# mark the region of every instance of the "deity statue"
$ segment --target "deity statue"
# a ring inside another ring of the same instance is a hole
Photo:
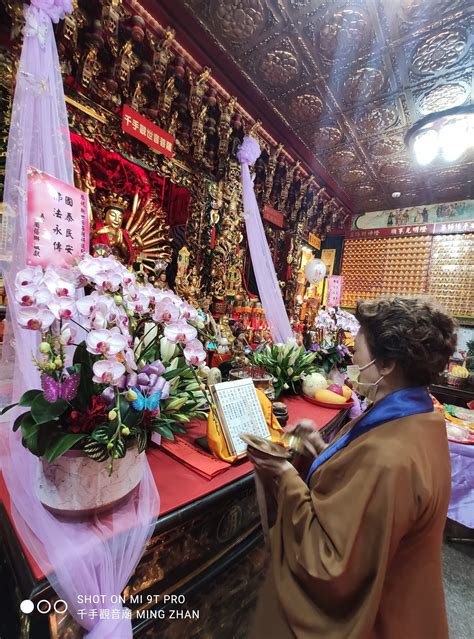
[[[127,265],[135,265],[143,275],[144,280],[158,279],[159,272],[165,270],[172,257],[170,230],[160,205],[157,201],[148,195],[143,198],[136,192],[130,209],[128,200],[124,197],[113,193],[104,195],[94,194],[93,199],[96,205],[91,235],[91,253],[97,255],[108,255],[112,254],[123,263]],[[82,178],[82,186],[87,185],[87,178],[92,176],[87,172]],[[158,261],[160,265],[159,271],[155,270]]]
[[[135,253],[131,239],[127,232],[123,227],[125,213],[128,207],[127,201],[122,197],[115,194],[111,194],[108,196],[102,196],[99,200],[99,206],[102,216],[102,220],[96,222],[91,233],[91,244],[92,253],[96,255],[105,254],[113,254],[122,262],[127,265],[133,263],[135,259]]]
[[[159,275],[157,280],[155,280],[154,284],[155,288],[166,290],[169,290],[170,288],[167,281],[166,274],[165,272],[161,272]]]
[[[139,80],[136,84],[131,100],[131,107],[136,110],[140,111],[147,103],[148,99],[143,90],[143,82]]]
[[[151,280],[155,288],[166,290],[171,290],[167,280],[166,271],[169,262],[159,259],[161,260],[156,260],[154,267],[154,274]]]

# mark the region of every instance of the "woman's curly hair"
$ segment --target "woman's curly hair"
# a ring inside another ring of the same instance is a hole
[[[386,297],[371,301],[358,302],[356,317],[360,323],[373,357],[382,362],[395,362],[408,383],[419,385],[428,385],[434,383],[445,368],[450,357],[455,351],[457,339],[456,332],[456,322],[431,300],[427,298]]]

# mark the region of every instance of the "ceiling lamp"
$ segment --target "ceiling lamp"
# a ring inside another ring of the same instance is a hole
[[[469,148],[474,146],[474,105],[456,107],[428,115],[412,126],[406,134],[405,141],[412,154],[419,165],[425,166],[437,159],[448,163],[457,161]]]

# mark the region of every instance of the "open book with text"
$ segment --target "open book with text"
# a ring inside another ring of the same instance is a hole
[[[251,378],[219,383],[209,387],[216,408],[217,418],[223,432],[230,455],[241,457],[246,454],[247,444],[239,437],[244,434],[271,439],[271,435],[260,404],[254,384]]]

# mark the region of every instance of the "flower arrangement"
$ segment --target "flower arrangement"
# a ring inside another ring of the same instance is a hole
[[[354,315],[338,307],[327,307],[329,308],[319,310],[315,320],[316,326],[324,328],[325,338],[332,334],[334,340],[335,335],[340,331],[348,333],[354,338],[359,329],[359,324]]]
[[[319,368],[317,361],[317,354],[313,352],[306,352],[305,348],[298,346],[295,339],[291,339],[285,344],[275,344],[271,346],[267,345],[263,351],[259,353],[254,353],[252,357],[253,364],[262,367],[275,378],[274,387],[276,399],[285,389],[294,393],[299,393],[303,377],[317,371]]]
[[[326,309],[321,309],[316,317],[315,322],[316,327],[319,333],[319,337],[312,345],[311,349],[316,353],[317,361],[326,374],[330,372],[334,367],[344,367],[351,362],[351,353],[350,349],[353,345],[353,340],[359,329],[359,324],[353,315],[337,307],[329,307]]]
[[[42,340],[33,361],[40,374],[41,389],[27,390],[17,404],[28,409],[16,418],[13,429],[21,429],[24,445],[34,454],[51,462],[71,448],[79,449],[96,461],[109,461],[109,471],[114,460],[124,457],[128,447],[135,443],[142,453],[153,431],[171,440],[174,432],[186,432],[182,425],[194,417],[206,416],[207,400],[199,376],[199,366],[206,360],[206,353],[198,337],[199,318],[196,309],[170,291],[139,284],[132,273],[113,257],[92,257],[87,255],[70,270],[47,267],[26,268],[16,275],[17,322],[26,330],[40,331]],[[87,294],[79,296],[84,286]]]

